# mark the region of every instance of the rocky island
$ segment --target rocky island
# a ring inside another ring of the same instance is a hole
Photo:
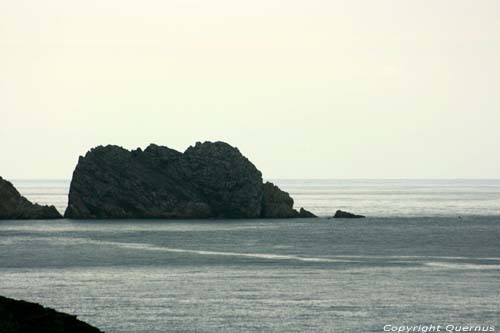
[[[238,149],[223,142],[199,142],[182,153],[167,147],[151,144],[145,149],[127,150],[115,145],[99,146],[92,149],[80,158],[74,171],[70,187],[68,206],[65,213],[65,218],[80,219],[133,218],[175,218],[179,219],[212,218],[285,218],[316,217],[303,208],[298,211],[293,208],[293,198],[270,182],[263,183],[262,174]]]
[[[52,219],[63,218],[54,206],[44,206],[31,203],[29,200],[22,196],[10,182],[0,177],[0,219]]]
[[[35,303],[12,299],[0,296],[0,332],[5,333],[103,333],[100,330],[82,321],[78,320],[76,316],[62,313]]]

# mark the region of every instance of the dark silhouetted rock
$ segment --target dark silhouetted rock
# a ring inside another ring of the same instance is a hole
[[[190,181],[192,189],[198,194],[211,209],[214,217],[241,218],[257,218],[261,214],[262,190],[262,174],[248,159],[241,154],[239,150],[223,142],[204,142],[188,148],[185,152],[183,158],[185,169],[190,170]],[[184,186],[189,185],[184,182]]]
[[[52,219],[63,218],[54,206],[44,206],[32,203],[20,194],[10,182],[5,180],[0,176],[0,219]]]
[[[364,218],[366,217],[362,215],[358,215],[347,212],[341,210],[337,210],[334,216],[332,217],[337,218]]]
[[[300,213],[293,209],[293,201],[288,194],[279,190],[269,189],[267,185],[263,185],[261,172],[236,148],[222,142],[203,142],[190,147],[183,153],[164,147],[152,144],[144,150],[139,149],[130,151],[117,146],[101,146],[91,149],[85,156],[80,158],[73,175],[65,217],[81,219],[98,218],[256,218],[301,217]]]
[[[303,208],[300,208],[299,213],[299,217],[302,218],[316,218],[317,216],[311,212]]]
[[[266,182],[263,186],[263,192],[262,211],[261,216],[264,218],[307,218],[316,217],[314,214],[302,208],[298,212],[293,208],[294,202],[288,193],[282,190],[271,182]]]
[[[298,212],[293,209],[294,202],[288,193],[281,190],[277,186],[270,182],[266,182],[263,186],[262,211],[261,216],[264,218],[294,218],[298,216]]]
[[[79,320],[75,316],[59,312],[49,308],[44,307],[38,304],[19,300],[16,300],[0,296],[0,332],[3,333],[103,333],[99,329]]]

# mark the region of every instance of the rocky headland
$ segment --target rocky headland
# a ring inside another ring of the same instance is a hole
[[[22,196],[10,182],[0,177],[0,219],[54,219],[63,218],[54,206],[44,206],[31,203],[29,200]]]
[[[84,322],[78,320],[76,316],[62,313],[35,303],[12,299],[0,296],[0,332],[5,333],[103,333],[100,330]]]
[[[145,149],[127,150],[115,145],[101,146],[92,149],[80,158],[74,171],[70,187],[68,206],[65,213],[65,218],[82,219],[129,218],[176,218],[180,219],[211,218],[285,218],[316,217],[312,213],[300,208],[299,212],[292,207],[294,203],[290,195],[269,182],[263,183],[261,172],[236,148],[224,142],[198,142],[183,153],[166,147],[152,144]]]

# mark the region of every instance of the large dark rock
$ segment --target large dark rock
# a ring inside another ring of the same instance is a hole
[[[199,196],[203,198],[211,209],[214,217],[245,218],[252,218],[259,217],[261,213],[262,191],[262,174],[248,159],[241,154],[239,150],[223,142],[204,142],[188,148],[184,153],[185,169],[190,170],[191,174],[187,182]]]
[[[366,217],[362,215],[358,215],[351,213],[340,210],[337,210],[333,218],[364,218]]]
[[[188,148],[184,153],[152,144],[143,151],[139,149],[132,151],[116,146],[101,146],[91,149],[84,157],[80,157],[71,182],[68,206],[64,217],[81,219],[98,218],[259,218],[300,217],[304,216],[293,209],[293,201],[286,193],[279,190],[269,193],[267,185],[262,185],[262,174],[238,149],[222,142],[204,142]]]
[[[3,333],[103,333],[99,329],[79,320],[75,316],[59,312],[49,308],[44,307],[38,304],[19,300],[16,300],[0,296],[0,332]]]
[[[20,194],[10,182],[0,177],[0,219],[52,219],[63,218],[54,206],[44,206],[32,203]]]

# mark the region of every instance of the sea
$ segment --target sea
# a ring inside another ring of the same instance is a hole
[[[439,332],[500,332],[500,180],[271,180],[293,196],[296,208],[303,207],[319,215],[318,219],[247,220],[104,220],[0,221],[0,295],[39,303],[76,316],[108,333],[202,332],[398,332],[432,332],[432,326],[441,328]],[[14,184],[23,195],[35,202],[55,205],[62,213],[67,203],[69,180],[13,180]],[[365,215],[366,219],[330,219],[337,209]]]

